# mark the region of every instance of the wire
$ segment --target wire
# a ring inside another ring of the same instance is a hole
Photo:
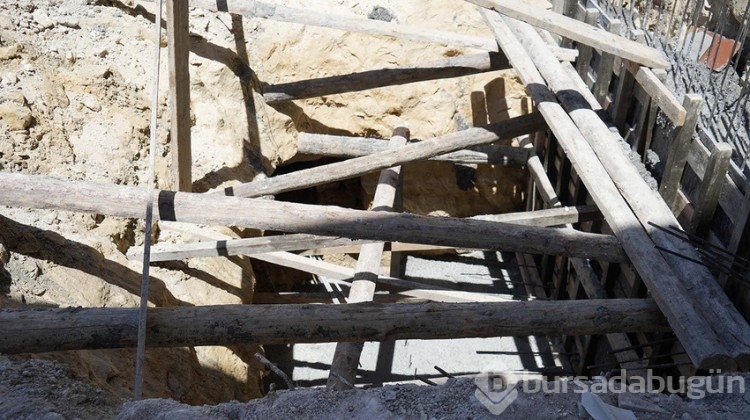
[[[140,292],[140,306],[139,310],[134,392],[134,400],[142,400],[143,370],[145,351],[146,325],[150,271],[151,236],[153,214],[153,199],[155,176],[155,164],[158,106],[160,63],[160,49],[162,10],[162,0],[157,0],[157,9],[155,19],[155,47],[153,77],[152,84],[150,134],[148,179],[147,183],[146,208],[142,277]]]

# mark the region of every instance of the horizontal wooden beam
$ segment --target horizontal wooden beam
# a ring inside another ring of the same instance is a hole
[[[669,331],[666,322],[651,299],[610,299],[583,301],[545,301],[482,303],[405,303],[388,304],[366,303],[343,305],[240,305],[152,308],[148,312],[146,344],[150,347],[173,347],[250,344],[276,344],[357,341],[386,341],[404,339],[440,339],[480,337],[547,335],[585,335],[618,332],[658,332]],[[11,354],[87,349],[133,348],[136,343],[138,308],[0,309],[0,353]]]
[[[673,122],[675,126],[681,126],[685,123],[686,115],[686,111],[680,102],[667,86],[663,84],[651,69],[631,62],[626,62],[627,70],[635,76],[636,81],[669,119]]]
[[[605,30],[543,8],[514,0],[465,0],[471,3],[485,8],[494,10],[509,17],[520,20],[541,29],[549,31],[577,42],[652,68],[665,68],[669,66],[668,62],[662,53],[653,48],[614,34],[610,33]]]
[[[379,69],[347,74],[266,86],[263,89],[263,96],[267,103],[272,103],[360,91],[388,86],[393,86],[424,81],[456,77],[511,68],[503,54],[494,52],[482,53],[447,58],[430,62],[400,67]]]
[[[260,199],[248,199],[210,194],[185,193],[154,190],[154,220],[162,220],[244,227],[277,231],[387,241],[415,242],[434,245],[572,256],[621,262],[627,260],[618,240],[611,236],[561,229],[526,226],[478,220],[370,212],[329,206],[309,205]],[[145,214],[143,188],[79,181],[66,181],[44,176],[6,173],[0,173],[0,185],[4,185],[0,205],[33,208],[88,212],[112,216],[143,218]]]
[[[387,141],[381,139],[306,133],[299,133],[297,144],[297,152],[301,154],[334,157],[360,157],[388,150]],[[484,145],[432,157],[428,160],[468,164],[488,164],[512,166],[522,166],[526,163],[529,154],[528,150],[519,147],[500,145]]]
[[[292,23],[329,28],[352,32],[358,32],[426,42],[442,44],[455,47],[464,47],[475,48],[490,51],[497,51],[497,44],[490,38],[485,38],[404,25],[376,20],[345,16],[316,11],[310,8],[300,9],[288,7],[278,4],[274,4],[251,0],[189,0],[189,6],[214,11],[222,11],[242,15],[249,18],[261,18],[275,21]]]
[[[390,149],[369,155],[263,179],[227,188],[223,192],[226,196],[255,197],[275,194],[357,177],[367,173],[377,171],[398,165],[476,146],[489,144],[501,140],[507,140],[542,129],[546,126],[538,113],[532,113],[481,127],[476,127],[394,149]]]

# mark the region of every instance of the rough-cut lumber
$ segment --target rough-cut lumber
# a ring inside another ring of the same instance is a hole
[[[693,233],[701,237],[705,237],[708,233],[717,207],[720,193],[730,164],[733,147],[726,143],[718,143],[712,153],[699,189],[692,221],[691,219],[690,229]]]
[[[665,165],[660,187],[660,192],[664,200],[670,207],[674,205],[679,190],[682,177],[691,147],[703,104],[703,100],[700,95],[692,94],[686,94],[683,100],[683,107],[686,111],[686,115],[684,123],[680,126],[676,127]]]
[[[661,255],[654,251],[654,245],[622,196],[592,148],[566,112],[556,101],[546,84],[534,61],[542,57],[547,68],[543,69],[552,80],[556,77],[565,77],[565,73],[559,69],[559,61],[549,62],[546,47],[533,28],[519,22],[508,22],[509,28],[502,17],[493,13],[484,13],[501,47],[531,94],[566,154],[615,233],[622,241],[631,261],[643,278],[652,294],[696,365],[729,368],[736,366],[727,350],[707,321],[686,303],[688,296],[683,285]],[[580,98],[574,88],[570,95]],[[526,49],[534,51],[533,57],[527,53]],[[615,148],[609,145],[609,154]]]
[[[593,49],[590,45],[582,44],[578,46],[579,56],[576,62],[576,70],[585,83],[587,82],[590,68],[590,64],[593,54]],[[598,9],[592,8],[584,8],[579,5],[580,14],[578,19],[593,27],[597,26],[599,19],[599,13]]]
[[[151,347],[174,347],[247,344],[276,344],[357,341],[386,341],[404,339],[440,339],[474,337],[599,334],[614,332],[657,332],[669,330],[657,306],[649,299],[582,301],[545,301],[482,303],[404,303],[388,304],[366,303],[347,305],[239,305],[151,308],[148,314],[147,344]],[[52,309],[0,309],[0,353],[11,354],[86,349],[131,348],[136,344],[137,308],[56,308]]]
[[[589,206],[565,207],[525,212],[473,216],[471,219],[492,221],[533,226],[555,226],[597,220],[601,220],[601,214],[596,206]],[[300,255],[317,255],[340,254],[359,253],[360,245],[340,245],[342,246],[310,249]],[[456,248],[437,246],[392,242],[389,247],[392,252],[415,251],[448,250]],[[352,241],[353,243],[365,241]]]
[[[363,245],[359,254],[356,271],[348,297],[348,303],[369,302],[373,300],[380,270],[384,247],[384,242]],[[337,344],[331,365],[330,374],[327,381],[327,388],[337,390],[348,389],[348,384],[356,383],[356,373],[364,343],[360,342],[343,342]],[[391,168],[381,171],[372,204],[372,211],[393,211],[398,186],[401,173],[401,166]],[[396,148],[405,145],[409,139],[409,130],[405,127],[397,127],[389,143],[389,148]]]
[[[272,236],[186,243],[182,244],[155,244],[151,250],[151,262],[169,261],[200,257],[213,257],[239,255],[250,255],[281,251],[292,251],[328,247],[350,246],[367,242],[345,238],[321,236],[305,234],[289,234]],[[140,260],[142,256],[142,247],[134,246],[128,250],[127,257],[131,260]]]
[[[343,161],[258,180],[225,189],[223,193],[228,196],[255,197],[276,194],[356,177],[371,172],[413,161],[424,159],[474,146],[485,145],[496,141],[508,139],[539,130],[543,123],[538,113],[525,115],[482,127],[473,128],[401,147]]]
[[[481,53],[448,58],[440,60],[403,67],[387,68],[360,72],[344,75],[326,77],[267,86],[263,87],[263,96],[267,103],[279,102],[352,92],[424,81],[456,77],[510,68],[509,64],[502,54],[491,52]]]
[[[261,18],[276,21],[323,27],[353,32],[358,32],[447,45],[457,47],[468,47],[491,51],[497,51],[497,46],[493,39],[465,35],[397,24],[388,22],[324,13],[309,9],[300,9],[251,0],[189,0],[189,6],[214,11],[222,11],[242,15],[249,18]]]
[[[602,107],[606,108],[606,103],[609,92],[609,87],[612,79],[615,57],[613,54],[606,52],[601,52],[597,77],[592,90],[595,97]],[[614,34],[619,35],[622,24],[620,20],[613,20],[609,22],[608,31]]]
[[[299,133],[296,152],[303,154],[336,157],[360,157],[388,150],[387,142],[380,139],[306,133]],[[492,164],[497,165],[520,166],[524,165],[528,159],[528,151],[522,148],[502,145],[484,145],[432,157],[428,160],[443,161],[466,164]]]
[[[717,365],[730,362],[718,360],[728,355],[741,366],[747,366],[750,362],[750,327],[730,301],[708,269],[702,265],[688,262],[674,254],[656,255],[646,247],[650,244],[655,244],[678,254],[700,259],[697,251],[684,241],[653,227],[650,223],[662,226],[679,226],[667,205],[642,179],[623,151],[611,146],[619,141],[591,108],[583,107],[580,95],[575,92],[575,85],[553,66],[557,62],[549,52],[540,51],[544,44],[536,32],[528,25],[515,22],[513,28],[528,50],[536,52],[532,58],[552,89],[556,93],[594,152],[632,210],[628,214],[631,221],[618,228],[612,218],[607,218],[639,273],[671,323],[683,309],[677,307],[690,302],[691,311],[702,317],[709,329],[701,332],[709,337],[712,332],[718,339],[715,349],[725,348],[727,353],[715,359]],[[679,337],[678,328],[696,330],[699,324],[686,324],[683,318],[681,327],[673,326]],[[641,248],[633,250],[634,237],[643,236]],[[687,349],[696,365],[700,366],[695,348]],[[696,343],[686,343],[681,335],[681,341],[686,347],[694,347]],[[595,200],[596,188],[588,188]],[[644,265],[645,257],[652,257],[651,261]],[[645,227],[647,235],[643,235],[642,227]],[[629,238],[623,236],[626,230]],[[681,297],[675,301],[674,296]]]
[[[492,9],[505,15],[578,42],[641,64],[652,68],[668,68],[668,63],[661,53],[654,49],[608,32],[604,30],[542,8],[529,5],[526,3],[513,0],[465,0],[469,2],[488,9]]]
[[[191,128],[190,117],[190,90],[189,67],[189,16],[187,2],[179,0],[168,0],[166,4],[167,14],[167,25],[169,68],[169,94],[171,129],[170,134],[175,186],[176,190],[189,192],[192,188]]]
[[[391,214],[267,200],[154,190],[154,220],[162,220],[244,227],[268,230],[387,241],[396,241],[468,248],[561,255],[571,255],[611,261],[626,261],[625,256],[618,240],[611,236],[564,230],[467,219],[430,217],[407,214]],[[0,197],[0,205],[20,207],[88,212],[112,216],[143,218],[145,213],[142,188],[88,182],[65,181],[43,176],[0,173],[0,184],[5,186]]]
[[[677,127],[685,124],[686,110],[675,96],[649,68],[637,65],[631,62],[626,62],[627,70],[636,77],[635,79],[659,107],[662,111]]]

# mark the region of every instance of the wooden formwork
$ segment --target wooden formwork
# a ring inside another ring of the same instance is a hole
[[[245,254],[350,282],[365,315],[353,316],[359,309],[314,310],[306,306],[260,308],[254,316],[267,312],[286,317],[285,327],[257,326],[236,320],[248,314],[243,308],[155,311],[150,334],[161,345],[329,341],[356,343],[339,346],[332,387],[352,382],[359,355],[356,342],[367,339],[422,338],[533,334],[566,335],[568,347],[580,356],[573,362],[578,372],[592,372],[595,352],[610,352],[616,364],[636,373],[655,365],[670,365],[657,358],[670,354],[672,366],[732,369],[750,367],[750,326],[727,301],[711,273],[697,263],[686,264],[656,249],[692,255],[686,246],[649,225],[651,221],[671,223],[676,212],[689,232],[704,234],[734,252],[747,252],[746,222],[749,196],[734,173],[727,174],[726,154],[719,145],[711,151],[693,140],[698,100],[690,95],[681,103],[660,82],[666,62],[655,51],[619,35],[620,25],[597,8],[562,7],[586,22],[580,23],[551,11],[508,0],[474,0],[495,34],[495,40],[423,31],[399,25],[344,19],[251,1],[220,2],[221,10],[257,17],[484,48],[487,52],[462,59],[437,62],[423,68],[382,69],[336,80],[318,80],[268,87],[263,97],[272,102],[493,70],[511,64],[528,88],[538,112],[408,145],[406,132],[395,135],[388,146],[363,138],[354,150],[341,150],[350,138],[332,138],[311,133],[300,139],[308,149],[352,158],[345,161],[250,182],[213,194],[189,194],[189,135],[174,127],[178,192],[156,191],[153,200],[156,220],[221,224],[289,232],[282,240],[233,240],[213,234],[208,244],[186,244],[154,252],[158,259]],[[421,217],[397,212],[398,165],[427,158],[458,162],[525,165],[529,174],[531,191],[524,215],[493,215],[471,219]],[[542,299],[588,301],[584,302],[546,302],[511,306],[484,295],[419,289],[418,285],[375,272],[374,262],[389,242],[395,251],[399,242],[408,245],[514,251],[529,290]],[[130,187],[59,181],[41,177],[0,174],[6,189],[0,204],[91,212],[128,217],[143,217],[142,193]],[[132,332],[128,314],[91,311],[0,312],[0,331],[9,331],[18,319],[80,322],[78,336],[64,342],[48,340],[33,351],[132,346]],[[356,177],[381,170],[376,211],[364,211],[278,202],[259,197]],[[653,130],[661,114],[674,126],[659,190],[668,203],[654,195],[639,199],[645,187],[624,156],[608,152],[621,134],[635,150],[645,152],[657,145]],[[187,80],[178,67],[186,64],[184,12],[173,0],[169,10],[173,123],[185,115]],[[287,251],[360,245],[360,263],[356,270],[346,270]],[[382,284],[401,288],[403,296],[467,304],[463,306],[439,305],[407,306],[371,304],[374,289]],[[17,343],[0,351],[20,351],[24,343],[55,334],[48,329],[12,329]],[[114,316],[119,336],[102,345],[89,339],[103,328],[98,315]],[[159,326],[179,321],[190,339],[159,336]],[[457,313],[471,325],[455,325],[447,332],[425,325],[449,319]],[[686,167],[704,181],[696,195],[684,189]],[[712,224],[723,212],[733,225],[729,236]],[[193,320],[215,313],[219,332]],[[383,321],[376,332],[361,328],[368,315]],[[571,56],[563,47],[578,45],[576,66],[558,59]],[[189,4],[217,11],[217,2],[193,0]],[[394,318],[420,314],[421,318],[405,325]],[[505,309],[517,317],[493,319]],[[601,108],[610,110],[611,121],[601,119]],[[648,290],[664,317],[656,315]],[[506,140],[515,137],[521,144],[516,148]],[[618,135],[608,130],[606,123],[617,127]],[[576,324],[578,315],[589,322]],[[664,329],[665,317],[673,331]]]

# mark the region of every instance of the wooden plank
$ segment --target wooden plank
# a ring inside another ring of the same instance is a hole
[[[732,146],[726,143],[718,143],[713,151],[704,176],[699,188],[698,196],[690,226],[690,230],[695,234],[701,237],[706,237],[711,226],[718,202],[723,182],[727,175],[733,149]]]
[[[305,133],[298,134],[297,145],[297,153],[311,155],[338,157],[360,157],[388,150],[387,142],[382,139]],[[428,160],[468,164],[489,164],[509,166],[523,166],[528,159],[528,152],[519,147],[500,145],[484,145],[432,157]]]
[[[264,304],[268,305],[293,304],[332,304],[331,294],[325,292],[312,292],[308,293],[294,292],[281,292],[277,293],[261,292],[253,292],[253,304],[257,305]],[[382,303],[398,303],[396,302],[409,303],[424,302],[424,300],[394,293],[377,293],[372,301]]]
[[[703,104],[703,100],[700,95],[690,94],[686,94],[683,101],[683,106],[686,111],[686,115],[684,124],[678,127],[675,131],[670,147],[659,189],[664,201],[671,207],[674,205],[678,190],[680,189],[680,184],[689,152],[692,146],[693,138]]]
[[[548,10],[512,0],[465,0],[471,3],[485,8],[494,10],[509,17],[523,21],[537,27],[586,45],[591,46],[601,51],[608,52],[634,62],[653,68],[668,68],[668,63],[663,54],[654,49],[608,32],[604,30]]]
[[[588,77],[590,66],[590,62],[593,55],[593,48],[585,44],[579,44],[578,51],[579,49],[579,56],[576,62],[576,70],[583,80],[586,81]],[[590,25],[595,25],[599,19],[599,11],[594,8],[585,8],[583,12],[581,20]]]
[[[449,46],[474,48],[489,51],[497,51],[497,46],[493,39],[440,31],[419,27],[415,27],[388,22],[339,15],[323,12],[319,12],[309,8],[301,9],[284,6],[280,4],[274,4],[251,0],[233,0],[217,2],[216,0],[189,0],[190,6],[212,11],[221,11],[244,16],[250,18],[260,18],[275,21],[330,28],[350,32],[358,32],[432,43],[444,44]]]
[[[369,155],[308,169],[258,180],[248,183],[226,188],[223,192],[227,196],[254,197],[277,194],[284,192],[357,177],[367,173],[406,163],[468,148],[508,139],[539,130],[544,121],[537,113],[525,115],[482,127],[477,127],[416,143],[412,143],[398,149],[391,149]]]
[[[189,14],[187,2],[178,0],[170,0],[166,1],[167,17],[168,54],[169,70],[169,95],[171,128],[170,135],[175,189],[179,191],[190,192],[192,188],[191,126],[190,117],[190,87],[189,64]]]
[[[359,253],[361,245],[373,241],[303,234],[280,235],[239,239],[225,238],[205,238],[209,241],[173,244],[155,244],[151,251],[151,262],[180,260],[188,258],[262,254],[267,252],[308,250],[300,254],[306,256],[315,255]],[[526,212],[473,216],[472,219],[509,223],[531,226],[553,226],[601,219],[601,214],[596,206],[577,206]],[[392,252],[440,250],[450,250],[455,248],[448,247],[394,242],[389,247]],[[131,260],[142,260],[142,247],[133,246],[128,250],[127,257]]]
[[[381,267],[381,261],[384,249],[384,242],[363,245],[358,258],[356,270],[348,298],[349,303],[369,302],[373,300],[376,284]],[[348,389],[350,384],[356,383],[356,373],[364,343],[360,342],[337,343],[335,350],[327,383],[327,389],[342,390]],[[397,166],[381,172],[372,203],[372,211],[392,212],[400,179],[401,167]],[[389,142],[389,148],[398,148],[404,146],[409,138],[409,130],[402,126],[395,128],[393,136]]]
[[[664,114],[677,126],[681,126],[685,123],[686,113],[686,109],[669,89],[652,70],[646,67],[639,66],[631,62],[626,62],[627,67],[629,72],[635,76],[635,80],[646,91],[653,101],[655,101]]]
[[[576,334],[597,334],[615,332],[655,332],[668,330],[665,320],[652,300],[648,299],[604,300],[565,302],[540,301],[487,303],[404,303],[388,304],[366,303],[347,305],[234,305],[151,308],[148,314],[147,342],[149,347],[226,346],[241,344],[279,344],[354,341],[388,341],[406,339],[447,339],[452,338]],[[7,354],[87,349],[132,348],[136,344],[137,308],[36,308],[0,310],[0,352]]]
[[[665,314],[669,311],[680,312],[684,309],[674,307],[692,301],[692,311],[697,311],[707,329],[702,334],[714,334],[717,338],[715,349],[724,348],[727,352],[717,358],[721,359],[730,355],[735,361],[723,360],[716,363],[737,363],[741,366],[750,363],[750,326],[733,306],[708,269],[700,264],[692,263],[672,254],[656,256],[649,267],[645,267],[622,235],[626,230],[628,235],[644,232],[640,229],[632,229],[640,223],[648,233],[643,240],[642,247],[637,252],[650,253],[649,244],[655,244],[678,254],[699,260],[699,253],[686,242],[653,227],[651,223],[661,226],[679,226],[667,205],[649,187],[641,177],[622,149],[612,148],[612,144],[619,141],[593,110],[583,106],[580,95],[571,94],[577,84],[565,79],[563,73],[554,67],[560,65],[549,53],[545,53],[542,41],[533,29],[524,24],[516,24],[513,31],[523,38],[528,49],[536,52],[533,59],[555,93],[563,93],[560,98],[586,140],[626,201],[626,205],[636,214],[628,212],[629,218],[635,219],[615,229],[616,218],[607,217],[607,221],[620,239],[633,264],[653,295],[670,294],[656,298]],[[654,264],[659,264],[663,275],[654,276]],[[695,363],[697,350],[693,348],[688,351]],[[595,199],[598,192],[595,188],[587,188]],[[687,346],[692,346],[696,343],[686,344],[683,335],[680,341]],[[682,299],[670,301],[674,295],[679,295]],[[699,328],[697,323],[688,328]],[[606,214],[600,202],[601,211]]]
[[[457,77],[510,68],[503,54],[485,53],[446,58],[440,60],[403,67],[388,68],[293,82],[267,86],[263,88],[263,96],[267,103],[272,103],[360,91],[388,86],[394,86],[423,81]]]
[[[743,216],[742,208],[743,198],[743,194],[738,187],[731,175],[728,175],[724,178],[719,199],[719,204],[732,223],[736,224]],[[709,150],[700,142],[693,142],[693,146],[690,149],[687,162],[699,178],[703,178],[707,167],[710,154]],[[681,202],[674,208],[683,208],[685,203]],[[730,163],[730,172],[732,167]]]
[[[609,89],[612,78],[615,59],[615,55],[607,52],[601,52],[600,56],[599,67],[596,80],[593,87],[592,92],[599,103],[604,107],[606,106],[606,101],[609,94]],[[615,19],[609,22],[608,31],[611,33],[619,35],[622,25],[620,20]]]
[[[536,68],[545,71],[549,81],[564,76],[557,60],[549,61],[552,56],[545,53],[546,48],[532,27],[518,22],[511,22],[512,29],[506,26],[504,19],[497,15],[485,13],[485,17],[490,23],[499,44],[531,94],[559,142],[574,165],[576,170],[615,233],[623,242],[623,247],[654,297],[696,365],[734,367],[736,364],[710,324],[686,302],[691,300],[680,279],[661,255],[653,252],[654,244],[623,197],[599,159],[605,159],[596,153],[571,119],[575,111],[568,115],[557,102],[545,84],[545,80]],[[607,153],[613,153],[611,143],[607,142]],[[534,56],[529,56],[524,47],[534,51]],[[516,34],[522,38],[523,46],[516,38]],[[567,96],[580,97],[573,92]],[[601,139],[611,138],[610,133]]]
[[[654,129],[656,123],[658,108],[655,103],[651,102],[648,108],[648,115],[645,128],[645,136],[643,148],[637,151],[642,155],[642,162],[645,164],[647,160],[648,150],[650,150],[653,139]],[[666,81],[667,75],[666,71],[660,70],[656,70],[654,73],[660,82],[665,83]]]
[[[385,241],[396,241],[468,248],[535,253],[562,253],[595,259],[622,261],[627,260],[618,241],[615,237],[556,229],[467,219],[430,217],[407,214],[389,214],[348,209],[331,206],[319,206],[260,199],[248,199],[216,195],[174,192],[154,190],[154,220],[164,220],[254,228],[258,229]],[[0,184],[5,186],[0,199],[0,205],[88,212],[112,216],[144,218],[145,213],[142,188],[77,181],[64,181],[44,176],[4,173],[0,173]],[[489,237],[495,235],[504,239],[500,242]]]

